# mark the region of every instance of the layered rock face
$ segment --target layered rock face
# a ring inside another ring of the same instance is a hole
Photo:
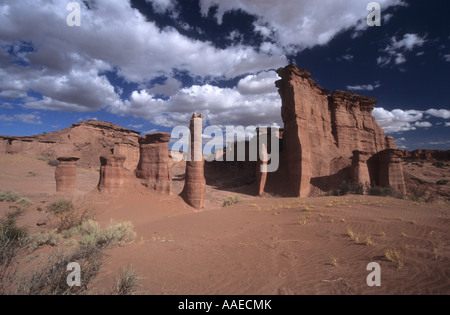
[[[41,155],[50,159],[55,159],[60,156],[80,156],[78,166],[85,168],[95,168],[99,167],[99,156],[111,154],[116,147],[116,143],[127,147],[126,153],[119,149],[119,153],[123,154],[129,158],[126,165],[134,172],[133,163],[137,163],[135,160],[135,153],[130,152],[139,150],[139,146],[138,142],[139,132],[134,131],[106,122],[94,120],[73,124],[71,127],[50,133],[26,137],[0,136],[0,154],[21,154],[33,156]]]
[[[58,157],[59,164],[55,170],[56,190],[58,192],[64,192],[66,193],[75,192],[76,188],[75,184],[76,182],[76,176],[77,172],[76,167],[76,163],[79,159],[79,157]]]
[[[371,177],[374,182],[374,185],[384,187],[391,187],[401,194],[406,195],[406,187],[404,177],[402,161],[403,155],[403,151],[394,149],[388,149],[378,153],[370,158],[369,163],[369,168],[372,175]]]
[[[170,157],[168,143],[171,138],[171,134],[165,133],[155,133],[139,138],[140,150],[140,159],[136,171],[136,176],[142,180],[142,183],[150,189],[165,194],[171,194],[172,190],[172,174],[170,165],[172,161]]]
[[[352,163],[360,169],[354,171],[363,180],[367,180],[367,174],[362,161],[353,161],[353,151],[366,152],[371,155],[387,149],[396,149],[393,137],[387,137],[372,115],[372,112],[377,101],[375,99],[340,91],[337,91],[330,95],[330,91],[320,87],[312,79],[308,70],[300,69],[292,64],[277,71],[282,79],[276,82],[282,101],[282,118],[284,123],[283,142],[283,150],[280,157],[281,163],[279,173],[285,173],[287,184],[282,195],[306,197],[338,187],[343,181],[352,179]],[[269,184],[270,173],[267,180]],[[276,178],[276,173],[271,176]]]
[[[125,156],[127,158],[126,159],[123,166],[126,170],[133,172],[135,171],[138,165],[140,158],[140,148],[133,145],[124,143],[116,143],[114,147],[114,154],[119,155]]]
[[[126,181],[127,175],[126,171],[124,167],[124,162],[126,161],[126,157],[121,155],[109,155],[100,157],[101,164],[100,173],[100,178],[98,188],[100,192],[115,192],[121,189],[124,185]]]
[[[372,115],[373,110],[377,102],[376,99],[341,91],[335,91],[329,98],[331,110],[333,134],[336,140],[336,144],[340,151],[347,154],[351,151],[356,150],[367,152],[379,152],[388,148],[397,148],[393,138],[385,134]]]
[[[200,210],[204,208],[205,204],[206,183],[204,171],[204,160],[202,152],[203,151],[202,142],[202,115],[194,114],[190,122],[190,129],[191,139],[189,155],[191,160],[186,162],[185,185],[181,195],[185,202],[196,209]]]

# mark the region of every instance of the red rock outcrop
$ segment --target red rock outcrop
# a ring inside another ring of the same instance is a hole
[[[191,206],[199,210],[204,208],[205,204],[206,183],[204,171],[204,163],[205,163],[202,152],[203,150],[202,141],[202,115],[194,114],[190,122],[190,126],[191,142],[189,147],[190,151],[189,153],[190,161],[186,161],[185,185],[181,195],[184,200]]]
[[[406,195],[406,187],[404,177],[402,161],[403,159],[403,151],[395,149],[387,149],[376,154],[370,158],[369,163],[369,168],[373,182],[375,186],[387,187],[391,187],[401,194]]]
[[[285,68],[279,69],[278,74],[282,79],[276,82],[282,101],[282,118],[284,123],[283,142],[283,150],[280,157],[281,162],[279,173],[285,173],[286,189],[280,192],[284,195],[305,197],[334,189],[340,185],[343,181],[351,179],[351,168],[353,151],[369,152],[373,154],[388,149],[396,149],[393,137],[387,137],[372,115],[377,100],[347,92],[337,91],[330,95],[330,91],[319,87],[316,82],[312,80],[310,72],[291,64]],[[268,186],[270,177],[277,178],[276,174],[268,175]]]
[[[76,163],[79,159],[79,157],[58,157],[59,165],[57,166],[55,171],[56,189],[57,192],[64,192],[68,193],[71,192],[75,192],[76,188],[76,176],[77,172],[76,167]]]
[[[171,138],[171,134],[165,133],[155,133],[139,138],[140,148],[140,160],[136,170],[136,176],[142,180],[142,183],[150,189],[165,194],[171,194],[172,190],[172,174],[170,165],[171,161],[168,144]]]
[[[355,150],[353,153],[352,164],[351,169],[352,179],[354,183],[365,185],[371,185],[371,179],[368,165],[368,161],[373,154],[372,153]]]
[[[101,164],[100,173],[100,178],[98,186],[99,191],[108,193],[115,192],[119,190],[123,187],[126,182],[127,175],[126,171],[124,167],[124,163],[126,160],[126,156],[112,154],[110,155],[100,157]]]
[[[450,161],[450,150],[424,150],[421,149],[410,152],[408,151],[403,151],[403,156],[405,159],[414,160],[441,161]]]
[[[140,158],[140,149],[134,145],[129,144],[125,143],[116,143],[114,147],[114,154],[119,155],[125,156],[127,158],[126,159],[123,166],[126,170],[133,172],[135,171],[138,165]]]
[[[0,154],[22,154],[32,156],[43,156],[51,159],[55,159],[60,156],[79,156],[80,160],[76,163],[79,167],[88,168],[97,168],[100,166],[99,161],[100,156],[107,155],[112,153],[117,143],[125,145],[135,150],[139,150],[139,146],[138,142],[139,132],[127,129],[108,122],[93,120],[77,123],[68,128],[46,134],[26,137],[0,136]],[[128,167],[132,168],[133,158],[130,158]],[[127,153],[127,157],[131,154]]]

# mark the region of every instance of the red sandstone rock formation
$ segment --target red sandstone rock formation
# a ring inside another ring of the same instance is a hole
[[[139,150],[139,146],[138,142],[139,132],[134,131],[106,122],[94,120],[77,123],[68,128],[46,134],[26,137],[0,136],[0,154],[23,154],[33,156],[41,155],[51,159],[55,159],[60,156],[79,156],[80,159],[77,165],[84,168],[97,168],[100,166],[99,161],[100,156],[110,154],[113,152],[116,143],[125,145],[135,151]],[[129,162],[126,166],[131,168],[134,161],[131,154],[125,152]]]
[[[127,158],[126,159],[123,166],[126,170],[133,172],[135,171],[138,165],[140,158],[140,149],[134,145],[125,143],[116,143],[114,147],[114,154],[119,155],[125,156]]]
[[[121,189],[124,185],[126,181],[127,174],[125,168],[123,167],[126,157],[119,155],[109,155],[100,157],[101,165],[100,174],[100,178],[98,188],[100,192],[115,192]]]
[[[191,139],[189,156],[191,160],[186,162],[185,185],[181,195],[188,204],[196,209],[203,209],[205,204],[206,182],[204,172],[204,160],[202,152],[202,115],[194,114],[190,122]]]
[[[394,149],[388,149],[378,153],[370,158],[369,165],[370,173],[372,174],[371,178],[372,178],[376,186],[387,187],[391,187],[401,194],[406,195],[406,189],[404,177],[402,161],[403,155],[403,151]]]
[[[340,91],[335,92],[329,96],[330,91],[320,87],[311,79],[311,73],[292,64],[277,71],[282,79],[276,82],[282,101],[282,118],[284,123],[283,142],[283,151],[280,156],[281,164],[278,174],[284,174],[284,190],[276,192],[284,195],[305,197],[338,187],[342,181],[351,179],[351,168],[353,151],[361,151],[373,154],[388,149],[396,149],[393,137],[387,137],[372,115],[372,111],[376,103],[375,99]],[[269,174],[266,185],[270,187],[272,177],[280,183],[283,179],[281,175],[277,178],[276,174]]]
[[[416,160],[439,161],[450,161],[450,150],[423,150],[419,149],[421,150],[416,150],[411,152],[407,151],[403,151],[403,156],[405,159]]]
[[[171,134],[165,133],[156,133],[144,136],[139,139],[140,147],[140,160],[136,172],[137,177],[143,180],[142,183],[150,189],[166,194],[171,194],[172,190],[172,174],[170,166],[171,164],[171,160],[169,153],[168,143],[171,137]]]
[[[60,157],[56,159],[61,163],[57,167],[55,171],[56,189],[57,192],[73,192],[76,190],[76,186],[75,186],[77,170],[76,169],[76,163],[79,159],[79,157]]]
[[[372,154],[367,152],[359,151],[355,150],[353,153],[351,172],[352,170],[352,179],[354,183],[365,185],[371,185],[371,180],[369,172],[368,161]]]

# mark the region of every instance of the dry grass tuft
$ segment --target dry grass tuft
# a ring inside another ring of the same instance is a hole
[[[401,270],[404,266],[404,261],[400,251],[399,250],[394,248],[395,249],[387,249],[385,252],[385,256],[384,254],[385,259],[396,264],[397,268],[397,270]]]

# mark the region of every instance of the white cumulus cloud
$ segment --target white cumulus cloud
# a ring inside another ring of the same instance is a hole
[[[354,28],[367,29],[366,19],[368,14],[367,7],[368,2],[357,0],[303,0],[289,1],[289,5],[284,2],[273,0],[229,0],[225,1],[219,0],[200,0],[202,14],[207,15],[213,7],[216,11],[215,17],[220,25],[225,13],[232,11],[240,10],[249,14],[256,16],[257,20],[254,25],[254,30],[259,33],[274,40],[288,51],[294,48],[303,49],[326,44],[341,31]],[[383,9],[404,4],[402,0],[378,0]]]
[[[407,60],[404,53],[414,50],[416,48],[422,47],[427,41],[425,37],[419,36],[421,35],[408,33],[403,36],[403,38],[398,41],[396,36],[392,37],[387,47],[382,50],[383,56],[378,57],[377,62],[380,66],[386,66],[392,63],[392,62],[398,65],[405,63]]]
[[[406,110],[396,109],[392,111],[385,110],[384,108],[375,108],[373,111],[373,115],[376,119],[378,124],[383,128],[385,132],[389,133],[393,133],[412,130],[416,130],[415,123],[423,119],[423,113],[419,111],[413,110]]]

